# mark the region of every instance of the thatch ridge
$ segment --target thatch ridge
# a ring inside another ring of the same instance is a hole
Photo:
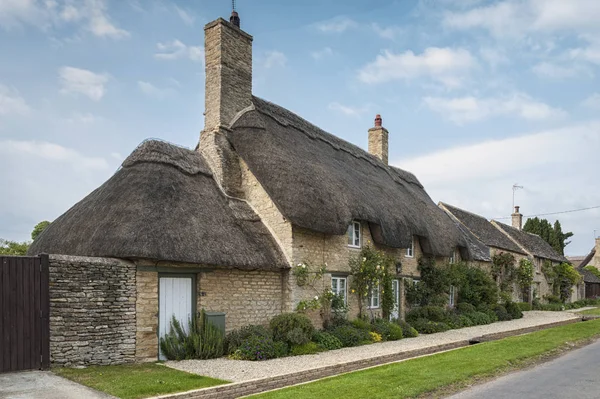
[[[481,242],[488,246],[502,249],[521,254],[526,254],[524,250],[522,249],[509,238],[495,227],[494,228],[493,224],[484,217],[446,203],[440,202],[441,205],[449,212],[475,236]]]
[[[566,258],[553,249],[547,242],[538,235],[523,231],[511,226],[495,221],[494,222],[495,226],[496,226],[507,234],[517,242],[528,252],[532,255],[542,258],[558,262],[569,262]]]
[[[228,135],[233,147],[250,168],[284,216],[297,226],[328,234],[343,235],[353,219],[369,222],[374,240],[379,244],[399,248],[410,247],[414,235],[419,238],[426,254],[449,256],[457,246],[466,246],[463,236],[446,214],[436,206],[413,174],[384,164],[377,158],[358,147],[322,130],[293,113],[272,103],[253,97],[253,105],[237,116]]]
[[[454,221],[456,225],[463,235],[467,243],[467,249],[469,253],[469,259],[487,262],[491,262],[490,248],[476,237],[469,229],[446,208],[444,203],[440,202],[438,206],[445,211],[448,216]]]
[[[29,250],[30,254],[46,253],[68,255],[133,259],[137,258],[247,269],[275,269],[287,267],[284,257],[268,231],[248,204],[243,201],[226,197],[215,182],[202,156],[197,152],[160,141],[152,140],[143,143],[123,162],[123,166],[107,181],[57,219],[34,241]]]

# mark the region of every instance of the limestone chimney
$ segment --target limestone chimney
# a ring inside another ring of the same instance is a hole
[[[373,155],[379,158],[383,163],[388,164],[388,130],[382,126],[382,120],[381,116],[377,113],[374,123],[374,127],[370,128],[368,132],[368,152]]]
[[[522,222],[523,216],[519,211],[520,207],[515,205],[514,209],[514,213],[510,216],[512,216],[512,226],[517,229],[520,230],[522,229]]]
[[[206,74],[205,89],[205,121],[204,130],[214,130],[221,126],[227,127],[238,112],[251,105],[252,91],[252,36],[240,29],[240,19],[237,12],[233,11],[229,22],[221,18],[209,23],[204,27],[205,33],[205,70]]]

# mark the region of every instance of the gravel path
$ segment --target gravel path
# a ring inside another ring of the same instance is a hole
[[[264,361],[250,361],[230,360],[226,358],[203,360],[170,361],[165,364],[173,368],[202,375],[236,382],[240,382],[292,373],[325,366],[348,362],[432,346],[466,340],[487,334],[502,332],[568,320],[581,317],[567,312],[554,312],[531,311],[525,312],[522,319],[503,322],[498,322],[488,325],[471,327],[396,341],[380,343],[325,352],[313,355],[307,355],[275,359]]]

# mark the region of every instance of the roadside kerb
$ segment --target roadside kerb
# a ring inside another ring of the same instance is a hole
[[[368,368],[441,352],[468,346],[475,340],[482,342],[492,341],[523,334],[582,321],[582,319],[571,319],[568,320],[503,332],[485,335],[471,340],[467,339],[450,343],[412,350],[323,367],[268,378],[264,378],[178,393],[158,396],[151,399],[232,399],[294,385],[313,381],[324,378]]]

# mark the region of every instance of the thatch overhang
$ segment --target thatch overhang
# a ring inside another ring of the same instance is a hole
[[[164,142],[152,140],[143,143],[123,162],[122,166],[111,178],[53,222],[31,245],[28,254],[49,253],[54,254],[133,259],[137,258],[245,269],[258,269],[273,270],[287,267],[285,260],[273,238],[249,205],[242,201],[226,197],[215,182],[203,158],[199,153]]]
[[[505,224],[495,221],[492,223],[514,240],[530,254],[537,257],[557,262],[569,262],[566,258],[553,249],[547,242],[538,235],[526,232]]]
[[[491,224],[492,223],[482,216],[473,213],[445,203],[439,203],[444,208],[461,224],[481,242],[489,247],[493,247],[508,251],[526,255],[526,252],[522,249],[503,233]]]
[[[238,115],[232,124],[228,137],[235,150],[246,163],[265,189],[283,215],[295,225],[326,234],[343,235],[352,220],[368,221],[376,243],[396,248],[410,248],[413,236],[418,237],[425,253],[429,255],[450,256],[457,246],[466,246],[463,236],[445,213],[436,206],[413,174],[384,164],[379,159],[360,148],[322,130],[284,108],[258,98],[253,97],[253,105]]]
[[[446,205],[440,202],[439,204],[440,208],[446,212],[448,216],[452,219],[460,231],[463,235],[467,244],[466,250],[468,251],[468,259],[479,261],[487,262],[491,262],[490,248],[481,241],[464,225],[445,207]]]

